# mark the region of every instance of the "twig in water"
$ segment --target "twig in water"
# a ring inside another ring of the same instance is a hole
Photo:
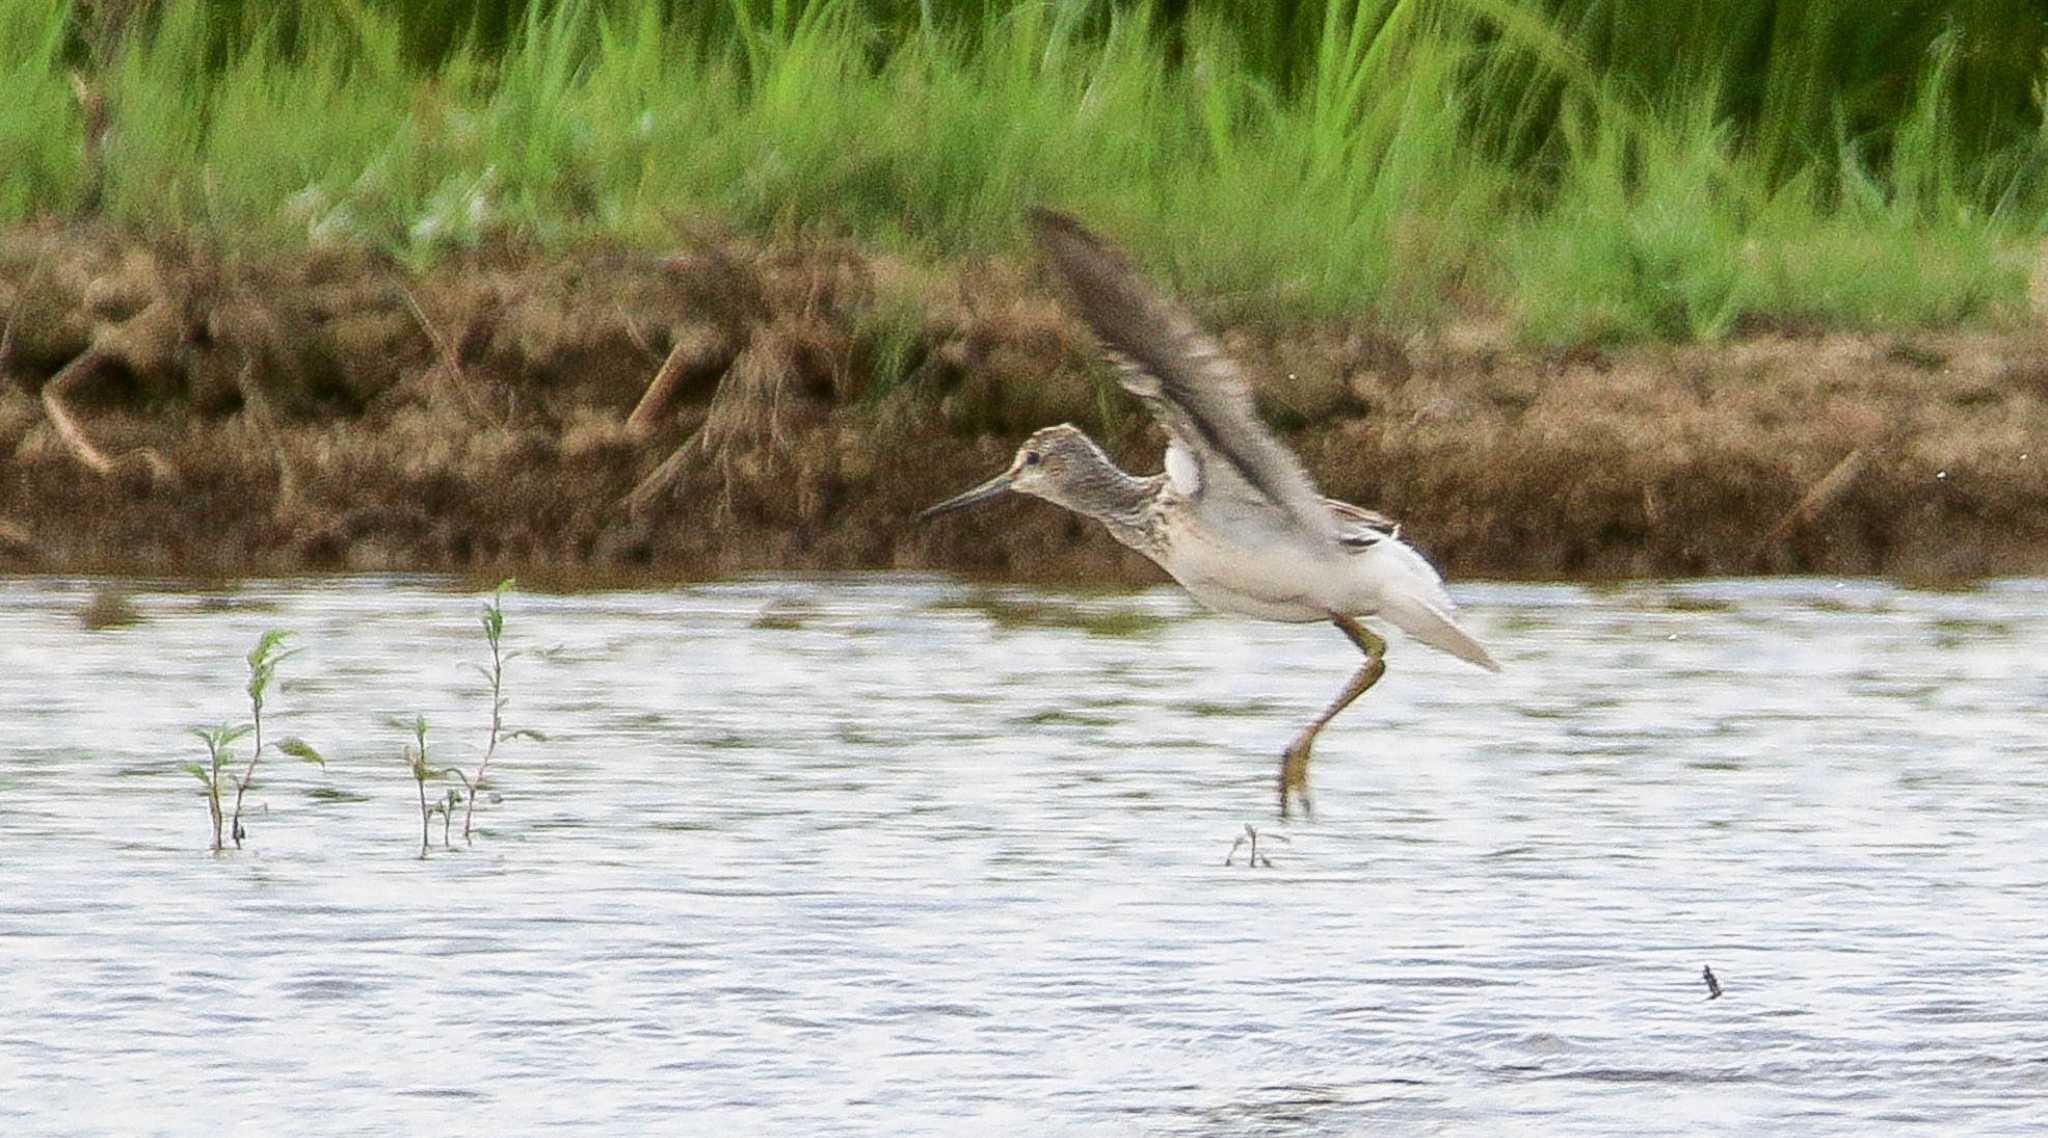
[[[1248,844],[1249,848],[1247,866],[1271,868],[1273,864],[1268,856],[1260,852],[1259,847],[1261,836],[1255,826],[1248,823],[1244,827],[1244,833],[1236,838],[1225,861],[1226,866],[1232,865],[1237,851]],[[1290,840],[1283,835],[1267,835],[1267,842],[1277,841],[1286,844],[1291,844]]]

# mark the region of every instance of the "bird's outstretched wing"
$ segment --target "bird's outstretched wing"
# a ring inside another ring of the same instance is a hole
[[[1168,468],[1177,486],[1193,495],[1201,513],[1228,515],[1227,524],[1293,523],[1287,528],[1335,543],[1339,527],[1302,465],[1257,416],[1248,382],[1240,370],[1184,309],[1148,287],[1123,255],[1067,214],[1035,208],[1028,214],[1039,245],[1069,293],[1075,311],[1089,324],[1108,357],[1119,365],[1121,385],[1141,399],[1173,436]]]

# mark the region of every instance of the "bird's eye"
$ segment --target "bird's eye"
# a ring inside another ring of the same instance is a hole
[[[1027,451],[1024,456],[1024,463],[1028,466],[1033,466],[1038,465],[1041,461],[1041,456],[1039,452],[1033,451]]]

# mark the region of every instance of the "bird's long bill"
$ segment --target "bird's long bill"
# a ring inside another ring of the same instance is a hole
[[[1012,477],[1010,472],[1006,471],[961,494],[926,509],[917,516],[920,522],[936,516],[973,506],[1000,496],[1010,489]]]

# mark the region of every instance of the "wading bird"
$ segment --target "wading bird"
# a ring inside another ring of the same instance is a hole
[[[1287,818],[1292,796],[1310,813],[1307,772],[1312,744],[1326,724],[1382,677],[1386,642],[1359,621],[1375,615],[1424,643],[1494,672],[1500,670],[1483,646],[1456,623],[1454,606],[1435,571],[1383,515],[1320,496],[1302,464],[1256,417],[1248,380],[1186,312],[1148,287],[1121,254],[1069,216],[1037,209],[1028,215],[1040,248],[1106,354],[1118,366],[1120,384],[1143,402],[1170,435],[1162,474],[1140,478],[1122,471],[1079,429],[1069,424],[1043,428],[1024,441],[1007,471],[921,513],[922,520],[1014,492],[1039,497],[1102,523],[1116,540],[1154,560],[1207,608],[1282,623],[1330,621],[1364,653],[1364,663],[1333,701],[1283,752],[1279,773],[1280,813]]]

